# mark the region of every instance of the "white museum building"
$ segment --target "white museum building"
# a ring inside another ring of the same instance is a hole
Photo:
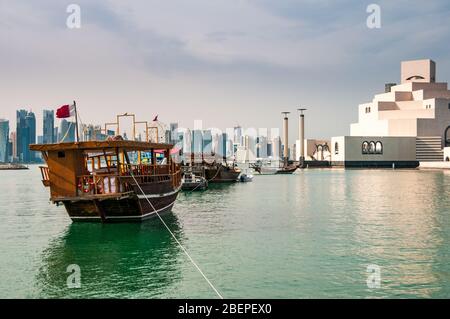
[[[446,83],[436,82],[436,65],[434,61],[428,59],[424,60],[405,61],[401,63],[401,83],[398,85],[394,83],[386,85],[385,93],[375,95],[371,102],[359,105],[358,111],[359,115],[358,122],[350,125],[350,136],[332,137],[331,142],[331,159],[332,165],[351,167],[417,167],[420,162],[441,161],[448,160],[448,148],[445,151],[447,158],[444,157],[444,148],[450,145],[450,92]]]

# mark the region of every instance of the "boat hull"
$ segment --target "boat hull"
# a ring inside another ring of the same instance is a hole
[[[278,169],[276,168],[267,168],[263,167],[257,172],[261,175],[273,175],[277,173]]]
[[[240,178],[240,182],[252,182],[253,180],[253,176],[249,177],[251,176],[241,176]]]
[[[205,168],[205,177],[208,181],[208,183],[230,183],[237,182],[239,176],[241,172],[238,170],[234,170],[233,168],[227,167],[220,165],[222,166],[214,166]]]
[[[208,187],[206,182],[194,183],[196,182],[188,183],[187,182],[182,184],[182,190],[185,191],[192,191],[197,190],[201,191],[202,190],[206,190],[207,188]]]
[[[72,201],[64,201],[63,203],[72,221],[77,222],[140,222],[153,217],[171,212],[173,206],[178,195],[180,188],[169,193],[154,195],[133,195],[114,198],[103,199],[92,199]]]
[[[293,174],[297,169],[297,167],[293,167],[291,168],[283,168],[277,171],[276,174]]]

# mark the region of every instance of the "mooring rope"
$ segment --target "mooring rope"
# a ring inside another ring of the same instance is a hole
[[[179,241],[159,214],[139,184],[132,171],[130,169],[130,173],[137,186],[156,214],[165,227],[179,246],[180,247],[191,262],[199,272],[214,291],[218,296],[220,299],[224,299],[222,296],[203,272],[184,247]]]

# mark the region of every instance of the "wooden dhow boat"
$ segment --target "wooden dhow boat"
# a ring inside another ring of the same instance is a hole
[[[292,174],[296,171],[298,167],[293,165],[289,166],[287,166],[279,168],[276,172],[275,174]]]
[[[182,179],[182,190],[185,191],[196,191],[194,190],[201,191],[206,190],[208,187],[208,183],[206,179],[204,177],[196,175],[192,173],[185,173]]]
[[[205,171],[203,167],[199,166],[182,166],[182,182],[181,189],[184,191],[202,191],[208,189],[208,182],[205,177]]]
[[[204,165],[205,171],[205,177],[209,183],[232,183],[237,182],[240,174],[241,174],[241,170],[233,165],[234,166],[229,166],[228,164],[216,163],[209,164],[205,163]]]
[[[181,187],[181,169],[179,165],[172,161],[170,154],[173,145],[167,144],[112,139],[114,140],[34,145],[30,145],[31,150],[41,152],[48,166],[41,168],[43,186],[49,187],[51,196],[50,200],[54,203],[64,205],[72,221],[98,221],[105,222],[128,221],[141,221],[151,217],[171,211]],[[142,164],[141,157],[145,152],[145,159],[150,159],[149,163]],[[136,162],[132,164],[130,157]],[[157,154],[163,158],[157,159]]]
[[[235,161],[230,165],[227,160],[227,159],[224,155],[221,160],[217,158],[215,154],[207,155],[203,153],[199,154],[191,153],[189,166],[185,166],[185,172],[191,170],[196,172],[201,171],[202,175],[206,179],[208,183],[233,183],[238,181],[241,170],[237,167]],[[195,159],[196,154],[200,160],[196,161]]]
[[[286,174],[292,174],[296,171],[298,167],[294,165],[290,165],[286,164],[278,167],[265,165],[260,162],[256,162],[258,163],[250,164],[250,168],[255,169],[253,170],[261,175],[267,175]]]

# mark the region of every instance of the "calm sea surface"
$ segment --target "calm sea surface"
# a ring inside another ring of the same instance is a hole
[[[225,298],[275,298],[342,297],[359,298],[450,297],[450,172],[443,171],[310,169],[288,176],[255,176],[253,183],[216,186],[203,193],[180,194],[172,214],[163,218],[212,282]],[[0,298],[78,298],[82,297],[165,298],[216,298],[215,294],[176,244],[159,220],[155,219],[141,224],[72,224],[63,207],[57,207],[48,202],[48,190],[41,186],[39,168],[33,167],[28,171],[0,171]],[[66,268],[72,264],[80,265],[81,272],[81,289],[68,289]],[[373,289],[367,287],[367,265],[378,265],[381,272],[381,287]]]

